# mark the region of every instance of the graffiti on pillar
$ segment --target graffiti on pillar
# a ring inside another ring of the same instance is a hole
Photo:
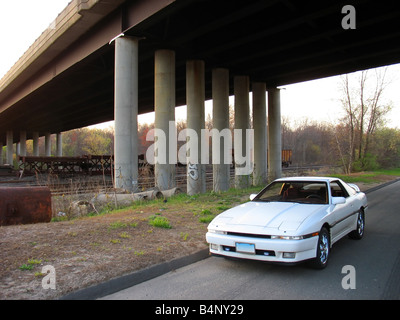
[[[192,179],[196,181],[197,181],[199,177],[198,168],[197,164],[190,164],[189,162],[188,167],[188,176]]]

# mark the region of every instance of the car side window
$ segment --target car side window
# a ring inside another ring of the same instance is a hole
[[[349,193],[347,191],[342,185],[339,181],[333,181],[330,183],[331,193],[332,197],[345,197],[345,198],[349,197]]]

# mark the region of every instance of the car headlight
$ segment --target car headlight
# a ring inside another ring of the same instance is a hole
[[[272,234],[271,239],[288,240],[301,240],[305,238],[302,236],[281,236],[273,235]]]
[[[301,240],[309,238],[316,236],[320,235],[319,234],[318,232],[315,232],[310,234],[299,236],[287,236],[275,235],[271,235],[271,239],[288,240]]]
[[[223,235],[225,235],[228,233],[225,231],[218,230],[212,229],[207,230],[211,233]]]

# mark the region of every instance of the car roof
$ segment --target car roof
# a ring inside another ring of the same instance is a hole
[[[300,177],[288,177],[276,179],[275,181],[304,181],[313,182],[311,181],[320,182],[330,182],[335,180],[339,180],[341,179],[330,177],[325,177],[307,176],[302,176]]]

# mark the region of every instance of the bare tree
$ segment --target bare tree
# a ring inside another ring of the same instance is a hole
[[[350,87],[348,74],[342,77],[342,85],[343,97],[341,100],[343,108],[345,112],[344,122],[348,129],[347,146],[347,151],[340,148],[339,139],[337,139],[339,151],[342,158],[342,163],[344,164],[345,172],[350,173],[352,165],[353,165],[355,149],[355,143],[356,121],[356,109],[353,104],[352,95]],[[347,156],[347,162],[345,159],[345,153]]]
[[[391,110],[391,105],[384,101],[383,93],[389,83],[386,78],[387,67],[374,70],[375,74],[371,76],[371,71],[363,71],[358,74],[346,75],[342,76],[341,88],[343,96],[341,100],[345,115],[342,120],[348,129],[347,142],[347,150],[341,149],[342,156],[346,155],[346,172],[350,172],[354,166],[354,162],[357,161],[360,168],[364,167],[366,157],[368,157],[371,137],[374,133],[376,129],[384,123],[386,114]]]

